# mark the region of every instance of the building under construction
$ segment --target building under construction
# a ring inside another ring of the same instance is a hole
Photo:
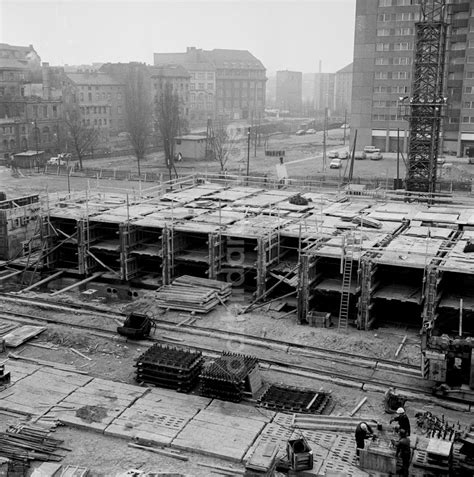
[[[296,311],[298,322],[305,325],[314,314],[331,314],[333,326],[344,329],[351,325],[363,330],[391,324],[418,328],[423,331],[424,375],[438,381],[474,388],[474,358],[471,341],[474,334],[474,243],[474,204],[465,199],[463,204],[448,196],[440,197],[436,205],[417,202],[412,192],[408,203],[404,192],[339,190],[327,192],[300,183],[279,188],[268,183],[250,183],[245,179],[226,179],[192,176],[177,182],[130,193],[91,191],[72,196],[57,196],[45,202],[32,240],[23,245],[22,251],[36,250],[10,263],[42,273],[41,280],[62,271],[63,277],[107,283],[107,293],[125,292],[128,297],[138,296],[143,288],[154,289],[184,274],[232,282],[234,290],[241,289],[252,293],[255,300],[262,302],[280,297]],[[305,200],[293,200],[297,190]],[[21,207],[4,211],[15,211],[15,221]],[[22,227],[32,227],[30,221]]]

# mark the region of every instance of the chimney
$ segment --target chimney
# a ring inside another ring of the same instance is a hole
[[[42,93],[43,99],[47,100],[51,99],[51,72],[49,64],[50,63],[44,62],[42,64],[42,89],[43,95]]]

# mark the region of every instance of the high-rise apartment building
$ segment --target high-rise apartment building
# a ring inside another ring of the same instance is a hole
[[[352,63],[339,70],[335,74],[335,113],[342,115],[350,114],[351,103],[352,87],[353,65]]]
[[[358,149],[371,144],[385,151],[397,151],[397,134],[401,135],[400,147],[407,149],[408,123],[403,117],[402,101],[409,99],[411,92],[412,70],[415,36],[415,22],[420,19],[420,0],[357,0],[356,7],[354,56],[351,118],[352,131],[358,129]],[[474,146],[474,1],[447,0],[449,30],[446,58],[445,91],[448,103],[443,122],[443,150],[459,155],[465,155],[467,147]]]
[[[335,73],[325,73],[319,72],[314,74],[314,107],[315,111],[320,113],[324,112],[325,108],[328,108],[330,116],[335,109]]]
[[[285,70],[286,71],[277,71],[276,76],[276,105],[281,110],[287,111],[291,114],[300,114],[302,109],[302,73],[298,72]]]

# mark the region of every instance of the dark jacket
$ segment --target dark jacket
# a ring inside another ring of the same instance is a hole
[[[410,439],[407,437],[404,437],[400,438],[396,445],[396,455],[401,457],[403,459],[409,459],[410,455],[411,455],[410,444]]]
[[[401,429],[405,429],[407,436],[410,436],[411,431],[409,417],[405,414],[400,414],[393,418],[392,418],[391,422],[396,421]]]
[[[355,435],[356,440],[363,440],[367,438],[373,434],[373,430],[372,429],[367,423],[362,422],[358,424],[356,428]],[[364,431],[361,427],[362,424],[366,424],[367,428],[367,431]]]

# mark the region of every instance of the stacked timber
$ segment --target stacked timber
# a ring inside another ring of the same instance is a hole
[[[342,432],[353,433],[358,425],[362,420],[367,423],[375,430],[377,423],[374,419],[363,419],[359,417],[351,417],[327,415],[307,415],[295,414],[293,417],[293,428],[315,431]]]
[[[191,351],[185,348],[156,344],[151,347],[139,357],[136,363],[137,372],[136,377],[137,381],[155,385],[155,386],[173,389],[182,392],[189,392],[196,384],[201,371],[203,362],[202,353]]]
[[[181,276],[173,281],[172,285],[166,285],[160,288],[156,294],[156,302],[158,306],[169,309],[174,309],[200,313],[207,313],[213,309],[219,304],[225,302],[231,294],[231,284],[214,280],[206,279],[190,276]]]
[[[453,442],[435,438],[425,439],[427,438],[420,438],[417,443],[417,447],[414,453],[413,460],[413,465],[416,467],[420,467],[435,472],[442,472],[448,474],[450,474],[453,457]]]
[[[309,414],[322,414],[329,411],[332,400],[331,393],[321,391],[316,392],[309,389],[280,385],[271,385],[262,395],[258,400],[258,406],[281,412]]]
[[[64,448],[60,447],[64,441],[49,437],[49,431],[43,428],[23,425],[10,426],[5,432],[0,433],[0,456],[10,459],[12,461],[26,462],[34,460],[47,461],[60,461],[64,456]]]
[[[224,352],[218,359],[212,362],[207,366],[203,370],[200,377],[200,394],[203,396],[221,399],[226,401],[239,402],[243,399],[244,395],[250,393],[252,387],[257,380],[255,377],[258,373],[258,362],[255,357],[239,354]]]

